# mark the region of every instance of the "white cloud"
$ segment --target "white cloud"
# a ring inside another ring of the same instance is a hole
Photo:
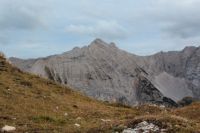
[[[69,33],[71,33],[77,35],[90,36],[94,37],[98,37],[108,39],[122,39],[127,37],[127,33],[126,29],[115,21],[98,21],[97,23],[90,25],[76,25],[72,24],[66,27],[65,31]]]
[[[200,10],[199,5],[200,7],[200,1],[198,0],[160,0],[156,1],[152,1],[152,5],[149,7],[151,7],[144,16],[148,16],[147,15],[151,16],[150,19],[151,20],[158,25],[158,27],[164,34],[168,34],[170,38],[184,39],[188,38],[192,38],[200,35],[200,22],[199,24],[200,18],[200,13],[199,15]]]
[[[21,1],[17,2],[18,1],[12,0],[8,1],[0,0],[0,16],[1,14],[0,21],[0,29],[7,30],[22,30],[20,29],[26,30],[30,30],[35,29],[39,27],[42,27],[44,24],[42,20],[40,14],[41,16],[42,12],[39,13],[36,9],[38,9],[32,5],[28,5],[31,3]]]

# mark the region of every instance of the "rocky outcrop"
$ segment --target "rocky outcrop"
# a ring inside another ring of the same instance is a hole
[[[24,71],[31,72],[58,82],[62,84],[67,84],[91,97],[104,101],[119,102],[124,104],[133,105],[141,103],[162,103],[174,105],[174,100],[177,101],[187,96],[194,96],[199,97],[199,79],[200,81],[199,72],[199,48],[187,48],[181,52],[177,52],[159,53],[155,55],[146,57],[142,57],[131,54],[117,48],[114,43],[108,44],[99,39],[96,39],[88,46],[81,48],[75,48],[72,50],[59,55],[55,55],[44,58],[25,60],[11,58],[12,63]]]
[[[157,104],[164,105],[168,107],[178,107],[177,103],[175,102],[171,99],[164,96],[150,81],[146,78],[142,76],[139,76],[136,84],[137,84],[136,87],[136,93],[137,101],[140,101],[141,104],[146,103],[152,103]]]
[[[152,123],[149,123],[145,121],[142,122],[137,124],[134,129],[130,128],[126,129],[124,129],[122,133],[165,133],[166,130],[165,129],[161,129],[156,125]]]

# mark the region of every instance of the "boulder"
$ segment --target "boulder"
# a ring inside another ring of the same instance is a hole
[[[5,133],[10,132],[14,132],[16,129],[16,127],[5,125],[6,126],[2,127],[1,132]]]

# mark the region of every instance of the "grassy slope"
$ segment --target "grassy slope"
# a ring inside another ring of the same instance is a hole
[[[115,105],[112,105],[91,99],[71,90],[67,87],[61,86],[51,81],[41,78],[37,76],[22,72],[16,68],[5,62],[4,58],[0,57],[0,127],[7,125],[15,126],[17,128],[17,132],[46,132],[92,132],[111,132],[115,130],[119,131],[125,126],[132,127],[134,124],[144,120],[150,121],[156,123],[164,128],[170,129],[169,132],[178,132],[183,133],[197,131],[200,127],[200,104],[197,103],[187,107],[179,109],[162,109],[158,107],[150,106],[142,106],[133,108],[129,108]],[[100,119],[109,119],[112,121],[104,122]],[[80,129],[73,124],[77,123],[81,125]],[[68,116],[63,115],[68,112]]]

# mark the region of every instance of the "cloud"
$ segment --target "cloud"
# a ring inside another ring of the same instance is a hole
[[[183,21],[177,22],[173,24],[167,26],[163,28],[163,32],[165,32],[171,37],[177,37],[183,39],[192,38],[200,35],[200,25],[199,21],[192,20],[190,21]]]
[[[36,8],[30,6],[28,3],[20,1],[19,2],[12,0],[11,1],[3,2],[5,1],[0,1],[0,16],[1,14],[0,21],[0,29],[3,30],[17,30],[15,29],[24,30],[32,30],[43,26],[44,24],[40,16],[36,10]],[[15,1],[15,5],[14,3]]]
[[[173,38],[178,38],[183,39],[192,38],[200,35],[200,13],[199,15],[200,10],[199,5],[200,7],[200,1],[198,0],[180,0],[182,1],[176,0],[158,0],[157,2],[153,2],[152,6],[151,7],[152,10],[150,10],[149,15],[152,16],[154,22],[158,24],[159,27],[164,34],[168,34],[170,38],[175,37]]]
[[[97,23],[90,25],[76,25],[72,24],[66,27],[65,31],[69,33],[75,34],[76,35],[98,37],[108,39],[122,39],[127,37],[127,33],[126,29],[115,21],[98,21]]]

